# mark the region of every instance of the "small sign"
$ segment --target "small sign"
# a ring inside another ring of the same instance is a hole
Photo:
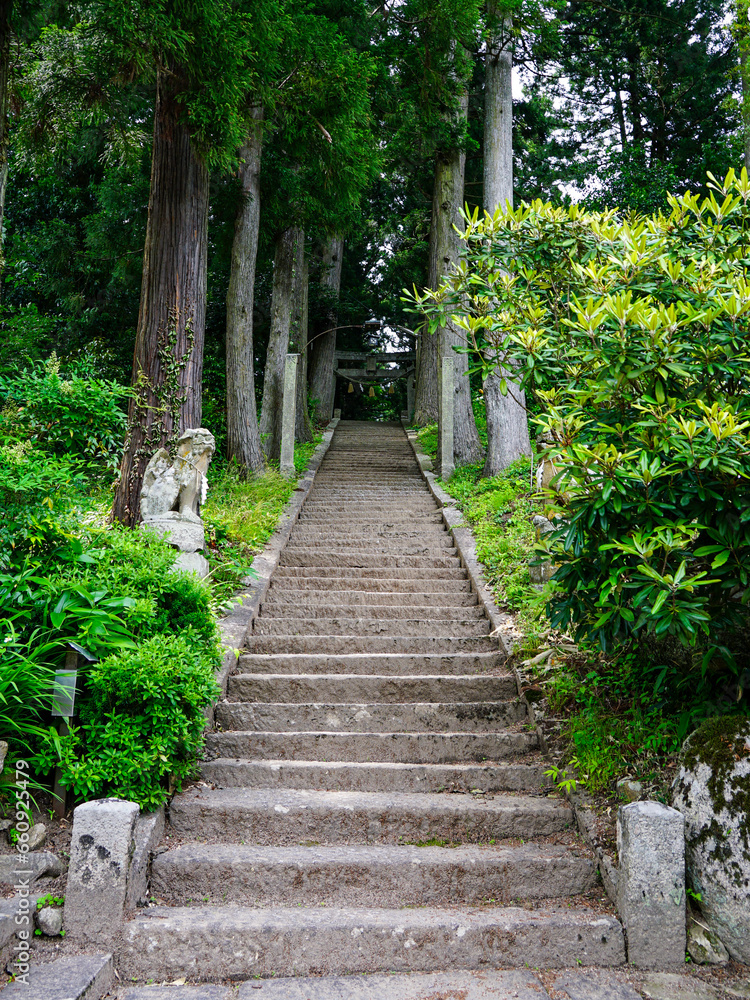
[[[74,714],[74,707],[77,678],[77,670],[71,670],[67,668],[55,671],[55,679],[52,706],[52,717],[71,718]]]

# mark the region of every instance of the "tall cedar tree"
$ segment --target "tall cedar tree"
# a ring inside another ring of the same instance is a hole
[[[255,46],[250,17],[224,0],[208,0],[198,5],[186,2],[113,3],[101,1],[86,5],[91,28],[109,51],[113,66],[129,65],[132,73],[156,80],[150,193],[139,312],[132,375],[133,395],[129,406],[127,438],[113,508],[113,518],[131,526],[139,521],[139,500],[145,467],[155,449],[172,444],[183,430],[200,425],[206,282],[209,165],[230,163],[246,132],[244,117],[246,93],[251,89],[254,65],[264,56]],[[253,18],[263,13],[253,4]]]
[[[492,215],[498,210],[513,205],[513,108],[512,83],[513,35],[512,8],[504,8],[491,0],[487,8],[487,27],[485,63],[483,170],[483,203],[485,211]],[[516,459],[531,452],[524,391],[514,380],[509,370],[502,368],[488,374],[484,382],[484,397],[487,426],[487,452],[483,476],[493,477]]]
[[[591,177],[610,174],[605,201],[630,203],[648,210],[662,208],[665,192],[654,187],[654,180],[667,168],[667,186],[702,186],[707,168],[723,176],[727,166],[727,135],[736,125],[729,97],[739,56],[725,20],[725,0],[621,0],[616,4],[604,4],[591,0],[569,0],[560,16],[559,64],[570,114],[568,126],[579,134],[578,164],[588,155]]]
[[[371,129],[369,100],[370,60],[367,54],[356,51],[331,20],[321,14],[306,13],[295,16],[294,35],[290,38],[286,55],[286,76],[277,99],[273,132],[264,151],[263,206],[265,224],[275,238],[271,323],[265,371],[260,426],[264,451],[269,458],[279,458],[284,359],[291,345],[303,355],[308,351],[304,301],[307,294],[305,231],[314,228],[326,230],[345,228],[359,207],[361,195],[378,167]],[[304,363],[298,368],[300,405],[305,404],[297,428],[298,438],[310,437],[306,419],[307,390]],[[292,313],[298,318],[292,330]]]

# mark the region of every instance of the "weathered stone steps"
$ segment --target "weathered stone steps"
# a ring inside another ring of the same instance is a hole
[[[203,780],[221,787],[276,788],[314,789],[332,791],[383,792],[511,792],[538,793],[550,786],[550,779],[543,774],[547,765],[536,763],[449,764],[408,764],[397,762],[384,763],[340,761],[296,760],[252,760],[237,758],[219,758],[202,764],[201,773]]]
[[[336,673],[262,674],[244,673],[231,676],[228,681],[227,698],[231,701],[308,703],[359,701],[398,703],[417,702],[436,702],[438,697],[447,701],[476,702],[497,702],[515,698],[517,694],[515,677],[510,674],[486,677],[473,675],[420,675],[395,676],[391,674],[344,674]]]
[[[336,618],[308,618],[300,617],[288,618],[262,617],[255,619],[253,636],[324,636],[330,639],[339,636],[369,636],[447,638],[466,638],[487,636],[490,631],[490,622],[485,618],[468,620],[464,617],[455,620],[394,617],[364,617],[343,616]]]
[[[330,731],[296,732],[225,731],[208,734],[206,738],[207,753],[211,756],[314,761],[386,762],[436,764],[505,759],[539,749],[536,735],[528,732],[438,733],[417,732],[401,733],[351,733]]]
[[[414,591],[394,592],[362,590],[318,590],[278,586],[270,589],[262,605],[262,614],[270,614],[278,607],[288,612],[303,607],[313,607],[317,612],[320,608],[329,607],[346,608],[365,605],[382,608],[388,606],[429,608],[442,609],[476,608],[478,603],[477,595],[467,591],[421,593]],[[433,612],[432,617],[439,616]]]
[[[214,709],[218,730],[208,734],[201,781],[171,801],[172,842],[182,845],[154,858],[152,892],[176,906],[150,908],[128,923],[120,973],[142,979],[220,979],[486,968],[501,965],[613,965],[624,961],[622,928],[616,920],[582,907],[548,908],[542,901],[586,893],[595,885],[595,859],[582,849],[527,843],[540,838],[572,841],[573,811],[552,790],[527,713],[488,619],[400,427],[340,423],[265,595],[225,699]],[[372,992],[374,980],[354,979],[326,994],[313,979],[245,983],[239,994],[272,986],[281,1000],[355,998],[407,1000],[407,993]],[[524,909],[501,905],[518,898],[527,901]]]
[[[414,653],[429,654],[492,653],[497,651],[497,642],[487,636],[450,637],[414,636],[393,634],[389,636],[373,634],[355,635],[342,634],[329,636],[307,632],[303,634],[282,636],[275,634],[254,634],[247,637],[245,647],[251,653],[316,653],[335,654],[358,653]]]
[[[316,730],[339,730],[351,733],[367,733],[446,732],[486,732],[487,728],[501,729],[523,721],[526,717],[526,704],[517,699],[510,701],[491,702],[415,703],[290,703],[221,701],[215,707],[216,722],[225,729],[293,732],[308,732]]]
[[[287,546],[280,555],[280,566],[362,568],[379,568],[383,576],[382,570],[395,568],[460,569],[459,560],[454,554],[430,556],[385,553],[381,554],[350,552],[331,553],[311,547],[303,548],[296,547],[291,550]],[[442,550],[448,554],[451,550]]]
[[[262,909],[234,906],[175,908],[154,906],[126,924],[118,969],[122,978],[159,979],[186,977],[213,980],[259,976],[289,976],[498,967],[522,967],[531,959],[536,966],[550,968],[584,965],[614,966],[625,962],[623,931],[617,919],[581,908],[527,910],[515,907],[386,909],[374,908],[284,908]]]
[[[278,566],[272,580],[281,583],[287,580],[308,579],[345,581],[356,580],[367,586],[369,581],[389,583],[394,579],[392,574],[384,575],[384,570],[388,567],[372,566]],[[447,581],[467,583],[466,571],[459,566],[439,567],[417,567],[407,566],[398,568],[398,580],[406,582],[412,581],[419,582],[433,581],[436,585]]]
[[[557,833],[573,825],[572,809],[560,799],[496,793],[492,798],[460,794],[339,792],[277,789],[212,789],[195,786],[174,799],[170,810],[170,825],[181,838],[220,837],[229,842],[271,843],[276,846],[293,846],[307,843],[419,843],[437,838],[442,842],[481,843],[517,837],[525,839]]]
[[[275,654],[243,653],[239,659],[239,674],[286,673],[315,675],[330,674],[413,676],[438,675],[442,677],[473,674],[485,676],[487,671],[498,670],[506,661],[506,655],[494,649],[487,652],[469,653],[380,653],[376,652],[333,655],[322,653],[279,653]]]
[[[597,876],[593,860],[562,847],[529,845],[517,847],[464,847],[456,848],[395,846],[260,847],[218,844],[185,844],[154,859],[152,873],[152,893],[174,906],[202,902],[217,905],[237,904],[268,907],[283,899],[286,905],[316,906],[324,898],[327,906],[389,907],[450,905],[460,898],[462,905],[475,905],[490,901],[506,905],[514,899],[544,899],[584,893],[594,886]]]
[[[486,621],[484,610],[476,605],[458,603],[454,604],[438,605],[434,602],[422,604],[415,604],[402,598],[400,603],[386,603],[362,602],[329,604],[274,600],[263,602],[261,614],[267,618],[282,618],[287,621],[300,619],[313,620],[320,619],[331,621],[344,617],[348,618],[390,620],[415,620],[423,615],[431,621],[440,620],[446,622],[473,619]]]

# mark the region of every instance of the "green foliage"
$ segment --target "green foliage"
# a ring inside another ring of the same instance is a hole
[[[193,632],[207,649],[213,649],[216,639],[216,627],[211,605],[210,587],[194,574],[173,571],[178,552],[153,531],[128,529],[114,526],[106,530],[93,532],[83,560],[71,563],[64,576],[53,580],[62,589],[70,589],[73,583],[84,584],[91,591],[116,596],[125,623],[140,640],[161,634],[178,634],[187,628]]]
[[[482,479],[482,464],[459,467],[445,487],[457,500],[459,508],[473,529],[477,544],[477,556],[484,565],[487,578],[499,603],[513,611],[518,611],[527,606],[533,593],[527,564],[534,546],[535,534],[531,519],[538,510],[539,502],[530,494],[530,462],[526,459],[519,459],[496,477]]]
[[[54,355],[43,365],[37,365],[0,377],[0,400],[4,407],[4,422],[14,435],[58,457],[79,457],[85,460],[103,462],[114,471],[119,464],[124,437],[126,420],[123,403],[130,392],[115,383],[73,373],[67,378],[60,377],[60,363]]]
[[[604,649],[646,633],[694,646],[700,638],[703,654],[698,682],[721,664],[735,675],[736,698],[744,692],[747,644],[729,641],[746,622],[750,536],[750,422],[747,339],[750,290],[745,273],[750,215],[750,183],[744,170],[740,180],[733,173],[703,202],[695,196],[670,197],[670,215],[620,218],[615,212],[588,213],[575,206],[563,210],[535,202],[504,216],[467,219],[465,261],[439,291],[416,299],[428,308],[433,326],[446,311],[454,312],[486,369],[500,362],[517,364],[526,391],[542,412],[534,421],[553,443],[548,455],[558,473],[549,499],[557,528],[544,542],[545,557],[557,563],[549,609],[552,623],[598,643]]]
[[[219,693],[213,677],[214,659],[205,649],[201,636],[189,630],[179,635],[156,635],[142,643],[138,650],[108,657],[92,668],[87,677],[88,698],[82,710],[80,725],[63,737],[49,736],[34,763],[45,771],[60,763],[63,783],[82,799],[115,796],[137,802],[144,810],[154,810],[193,773],[195,759],[201,747],[206,708]]]
[[[45,649],[38,632],[33,633],[28,640],[19,635],[12,622],[0,619],[0,639],[2,643],[2,665],[0,669],[0,735],[10,743],[11,753],[18,750],[27,751],[45,731],[42,721],[48,707],[54,683],[54,672],[44,660]]]
[[[617,779],[628,773],[654,786],[657,797],[667,798],[675,758],[690,727],[712,707],[694,699],[694,692],[682,690],[679,694],[668,684],[663,688],[655,666],[661,661],[642,649],[636,652],[622,653],[614,658],[582,652],[570,654],[553,654],[554,663],[539,671],[550,707],[554,713],[566,717],[562,733],[568,745],[566,763],[575,769],[578,780],[592,792],[611,791]]]
[[[477,544],[477,556],[483,565],[485,574],[498,604],[516,613],[532,643],[542,627],[543,605],[531,583],[528,564],[534,555],[535,535],[531,517],[540,510],[540,500],[532,494],[530,483],[530,464],[528,459],[519,459],[496,477],[482,478],[483,464],[461,466],[442,487],[458,501],[456,505],[472,528]],[[417,431],[420,445],[427,454],[435,456],[437,447],[437,425],[430,425]],[[476,407],[479,427],[484,425],[483,407]]]
[[[4,514],[0,526],[0,566],[7,562],[10,552],[17,547],[37,544],[43,541],[52,526],[50,512],[63,503],[80,494],[85,484],[85,474],[67,458],[55,459],[23,442],[0,444],[0,505]]]

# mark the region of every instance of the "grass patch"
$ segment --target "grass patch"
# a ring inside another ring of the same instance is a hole
[[[236,467],[225,462],[213,465],[209,472],[209,489],[206,502],[201,511],[207,534],[207,553],[211,569],[211,577],[217,596],[221,602],[226,602],[241,584],[242,579],[250,574],[253,557],[261,550],[275,529],[280,516],[296,487],[296,479],[282,476],[276,468],[269,466],[261,473],[245,478],[241,477]],[[319,434],[312,443],[295,444],[295,469],[299,475],[304,472],[321,437]]]

